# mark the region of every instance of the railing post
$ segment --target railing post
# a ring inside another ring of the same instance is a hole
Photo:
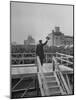
[[[67,61],[68,61],[68,57],[67,56]],[[67,68],[68,66],[68,62],[67,63]]]
[[[35,61],[35,65],[37,65],[37,56],[34,57],[36,57]],[[36,55],[36,54],[35,53],[35,55]]]
[[[39,73],[39,68],[38,61],[37,62],[37,73]],[[38,60],[38,57],[39,56],[36,56],[36,60]]]
[[[69,78],[67,74],[65,74],[66,76],[67,81],[70,92],[71,94],[72,92],[72,91],[70,83]]]
[[[57,51],[56,53],[56,58],[57,56]]]
[[[47,62],[47,54],[45,54],[46,58],[46,64]]]
[[[61,56],[61,66],[62,64],[62,54]]]
[[[39,72],[36,73],[38,73],[38,77],[40,89],[41,91],[41,95],[44,96],[48,93],[47,88],[47,87],[44,76],[43,72],[40,61],[39,57],[37,57],[38,66],[39,70],[38,68]]]
[[[55,64],[53,60],[53,57],[52,60],[53,71],[55,71]]]

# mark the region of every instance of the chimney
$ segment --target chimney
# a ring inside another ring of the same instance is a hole
[[[55,27],[55,32],[60,32],[60,27]]]

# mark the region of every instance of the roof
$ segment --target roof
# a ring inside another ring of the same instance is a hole
[[[65,35],[65,38],[73,38],[73,36],[71,36]]]
[[[52,34],[57,35],[58,35],[58,36],[63,34],[60,32],[55,32]]]

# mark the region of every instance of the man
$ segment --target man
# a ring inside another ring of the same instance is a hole
[[[39,44],[37,46],[36,51],[36,55],[39,56],[41,64],[42,66],[43,64],[44,54],[44,50],[43,49],[44,45],[46,45],[49,39],[47,36],[46,41],[45,43],[42,43],[42,40],[39,40]]]

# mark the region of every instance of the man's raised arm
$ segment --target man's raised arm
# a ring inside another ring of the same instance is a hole
[[[48,37],[46,37],[46,41],[47,42],[43,43],[43,46],[47,44],[47,43],[50,38]]]
[[[48,40],[47,39],[45,43],[43,43],[43,46],[47,44]]]

